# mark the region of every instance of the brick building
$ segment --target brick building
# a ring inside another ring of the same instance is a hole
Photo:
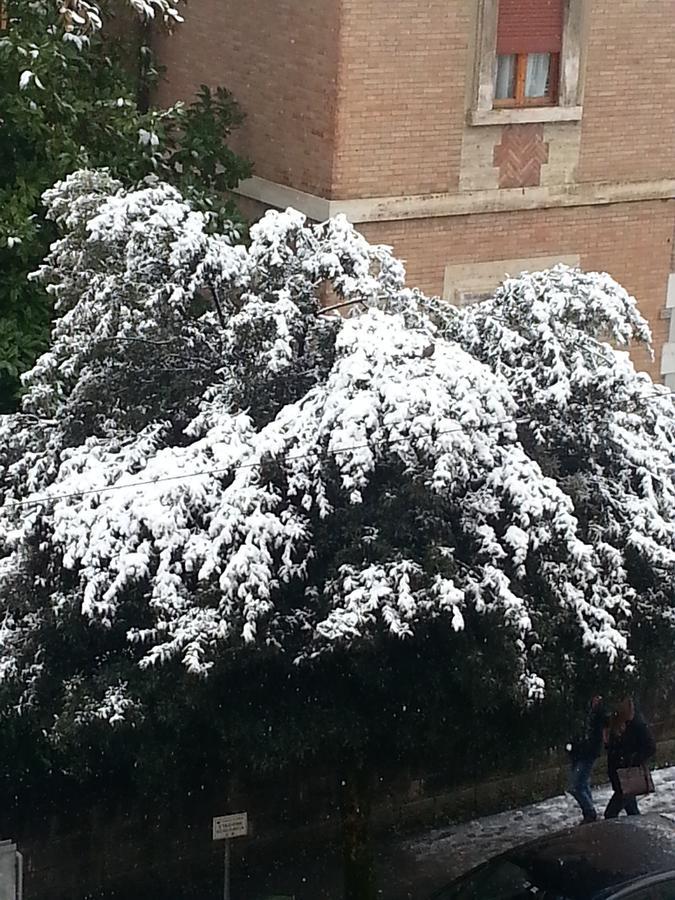
[[[636,354],[636,361],[675,388],[675,39],[674,0],[217,0],[191,0],[184,24],[171,39],[160,38],[160,57],[168,72],[160,90],[164,101],[189,97],[199,84],[223,84],[233,91],[248,117],[237,147],[254,161],[255,176],[239,187],[249,209],[294,206],[318,221],[342,211],[373,241],[389,243],[407,263],[410,282],[460,304],[492,289],[506,273],[546,266],[560,260],[610,272],[636,296],[653,329],[657,358]]]

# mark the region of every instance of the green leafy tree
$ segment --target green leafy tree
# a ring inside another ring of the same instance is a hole
[[[141,99],[147,87],[157,76],[148,47],[133,41],[122,44],[100,27],[107,14],[126,12],[127,4],[112,4],[104,8],[74,0],[67,3],[10,0],[4,30],[0,32],[0,412],[15,407],[20,377],[47,344],[52,309],[43,288],[27,278],[44,256],[55,235],[40,199],[45,190],[66,174],[83,166],[106,167],[127,186],[153,175],[178,186],[198,207],[210,212],[212,226],[222,228],[238,217],[227,193],[250,172],[250,166],[227,147],[227,138],[243,117],[231,95],[221,87],[213,91],[203,87],[193,104],[145,109]],[[175,22],[178,12],[163,0],[131,0],[132,10],[147,18],[155,13]],[[138,60],[129,60],[130,45]]]

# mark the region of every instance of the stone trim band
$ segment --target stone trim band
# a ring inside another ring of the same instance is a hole
[[[597,182],[449,193],[340,200],[331,200],[255,176],[240,183],[236,193],[271,207],[284,209],[288,207],[296,208],[315,221],[322,221],[342,213],[354,224],[387,221],[472,215],[476,214],[550,208],[603,205],[654,200],[667,200],[675,198],[675,179],[637,182]]]

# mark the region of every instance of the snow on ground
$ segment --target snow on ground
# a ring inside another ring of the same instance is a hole
[[[401,848],[409,859],[407,868],[417,868],[423,882],[440,880],[444,874],[447,881],[487,859],[512,847],[547,833],[551,833],[580,822],[581,814],[572,798],[565,794],[525,807],[474,820],[470,822],[432,830],[404,841]],[[641,812],[675,813],[675,766],[654,773],[656,794],[639,800]],[[607,785],[594,790],[594,799],[600,817],[603,813],[612,791]]]

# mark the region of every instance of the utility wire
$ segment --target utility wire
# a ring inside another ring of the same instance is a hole
[[[209,476],[249,469],[260,468],[265,464],[261,461],[256,461],[192,472],[147,479],[125,484],[116,484],[98,488],[93,488],[61,494],[49,495],[40,498],[21,500],[9,500],[17,508],[44,505],[63,500],[77,499],[96,494],[102,494],[122,490],[129,490],[174,481],[184,481],[189,478]],[[512,424],[523,425],[538,421],[529,417],[511,418],[473,426],[459,426],[436,432],[434,438],[462,432],[469,433],[475,431],[490,430]],[[396,438],[387,438],[329,449],[324,452],[323,456],[331,456],[374,447],[382,447],[405,443],[412,443],[412,437],[407,435]],[[312,457],[309,452],[284,454],[276,459],[292,462]],[[656,392],[639,398],[641,402],[650,403],[671,397],[668,393]]]

